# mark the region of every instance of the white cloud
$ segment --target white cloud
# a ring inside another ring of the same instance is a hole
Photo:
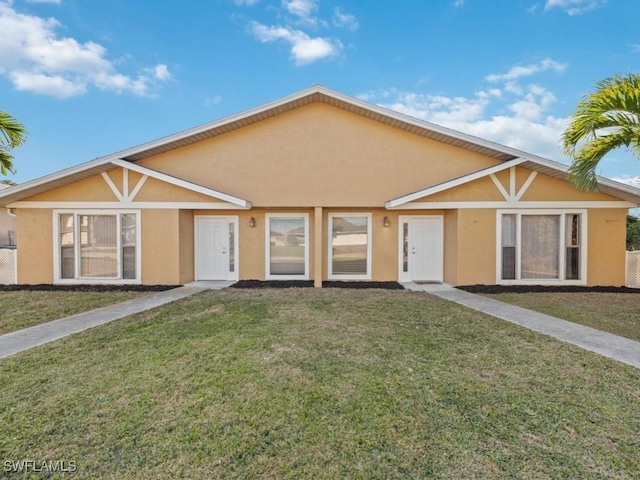
[[[338,27],[345,27],[353,31],[357,30],[359,27],[359,23],[354,15],[342,12],[340,8],[336,7],[333,12],[334,13],[333,20],[333,24]]]
[[[572,16],[579,15],[588,11],[596,9],[606,4],[607,0],[547,0],[545,4],[545,10],[549,10],[553,8],[560,8],[565,11],[568,15]]]
[[[259,0],[234,0],[234,2],[236,5],[243,6],[253,6],[258,3]]]
[[[313,0],[282,0],[282,4],[285,9],[290,13],[303,19],[307,19],[311,17],[312,13],[318,9],[317,3]]]
[[[28,4],[29,3],[33,3],[54,4],[58,5],[61,4],[61,0],[26,0]]]
[[[476,91],[472,97],[454,97],[402,91],[391,89],[378,92],[367,92],[358,96],[363,99],[405,114],[472,135],[535,154],[558,160],[565,160],[561,148],[560,137],[568,123],[568,118],[559,118],[547,113],[556,99],[552,93],[537,85],[529,85],[521,88],[520,94],[505,90],[493,89]]]
[[[171,74],[168,69],[167,65],[163,64],[157,64],[153,69],[154,76],[159,80],[166,80],[170,78],[171,78]]]
[[[640,176],[636,176],[624,175],[622,176],[614,177],[610,178],[615,181],[636,187],[636,188],[640,187]]]
[[[485,79],[491,82],[515,80],[524,77],[532,75],[542,71],[552,70],[558,73],[562,73],[566,68],[568,64],[557,62],[548,58],[537,63],[524,66],[514,66],[506,74],[491,74],[486,76]]]
[[[20,13],[13,9],[11,3],[0,2],[0,29],[3,33],[0,37],[0,73],[8,77],[16,89],[63,98],[84,94],[90,85],[105,90],[120,92],[128,92],[138,95],[147,95],[153,83],[168,79],[170,74],[166,65],[161,64],[146,70],[135,78],[116,71],[113,63],[106,58],[107,51],[103,46],[91,41],[81,43],[73,38],[57,36],[56,30],[62,25],[55,19]]]
[[[288,27],[276,26],[267,26],[256,22],[252,22],[250,27],[252,32],[258,40],[264,43],[280,40],[284,41],[290,44],[291,48],[291,55],[294,59],[297,65],[302,65],[309,64],[321,59],[333,57],[339,55],[342,49],[342,44],[338,40],[327,38],[317,37],[313,38],[302,31]]]
[[[456,8],[460,8],[464,6],[465,2],[465,0],[455,0],[453,3],[453,7]]]

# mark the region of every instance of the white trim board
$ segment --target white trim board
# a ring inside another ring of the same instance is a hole
[[[248,210],[250,207],[240,207],[236,205],[225,202],[57,202],[18,201],[9,205],[8,208],[38,208],[47,209],[51,208],[72,209],[126,209],[130,208],[141,209],[184,209],[217,210]]]
[[[630,202],[622,201],[527,201],[523,202],[519,201],[510,202],[506,201],[480,201],[476,202],[414,202],[391,208],[386,208],[389,210],[401,210],[468,209],[487,209],[508,208],[527,209],[556,208],[560,209],[573,208],[636,208],[636,205]]]

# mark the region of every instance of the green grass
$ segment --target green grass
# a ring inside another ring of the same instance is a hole
[[[556,292],[532,292],[528,293],[503,293],[486,295],[487,297],[533,310],[631,339],[640,342],[640,294],[630,293],[574,292],[570,293]]]
[[[112,292],[33,291],[0,291],[0,335],[21,329],[51,321],[131,299],[140,297],[149,293],[130,291]]]
[[[273,479],[324,478],[386,479],[401,478],[632,479],[640,469],[640,379],[639,370],[422,293],[340,289],[232,290],[206,292],[148,312],[142,313],[0,361],[0,459],[64,460],[77,462],[76,478],[154,479],[159,478],[258,478]]]

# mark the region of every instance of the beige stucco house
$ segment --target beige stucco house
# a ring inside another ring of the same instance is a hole
[[[0,192],[0,204],[15,214],[18,239],[18,284],[54,283],[183,284],[194,280],[279,279],[312,280],[317,287],[325,280],[416,281],[443,281],[453,284],[532,284],[623,285],[625,278],[625,227],[628,208],[640,205],[640,190],[600,177],[600,193],[579,193],[571,187],[564,165],[375,106],[318,85],[282,99],[223,119],[55,173]]]

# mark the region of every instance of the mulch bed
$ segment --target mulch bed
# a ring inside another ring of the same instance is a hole
[[[603,293],[632,293],[640,294],[640,289],[624,287],[604,286],[563,286],[519,285],[470,285],[468,286],[458,286],[457,288],[471,293],[488,294],[513,293],[550,293],[554,292],[569,293],[582,293],[586,292]]]
[[[323,288],[343,288],[366,289],[379,289],[400,290],[404,290],[404,288],[400,283],[396,282],[386,282],[378,281],[380,282],[370,281],[357,282],[335,281],[323,281]]]
[[[229,287],[232,288],[244,288],[248,289],[255,288],[310,288],[314,286],[314,281],[296,280],[272,280],[268,281],[252,280],[240,280]],[[335,281],[323,281],[323,288],[332,288],[377,289],[404,289],[403,286],[396,282],[357,282]]]
[[[181,285],[63,285],[39,284],[37,285],[0,285],[0,292],[5,291],[49,291],[78,292],[121,292],[125,291],[148,292],[161,292],[179,287]]]
[[[260,288],[309,288],[313,287],[313,281],[297,280],[279,280],[271,281],[249,280],[241,280],[228,287],[231,288],[253,289]]]

